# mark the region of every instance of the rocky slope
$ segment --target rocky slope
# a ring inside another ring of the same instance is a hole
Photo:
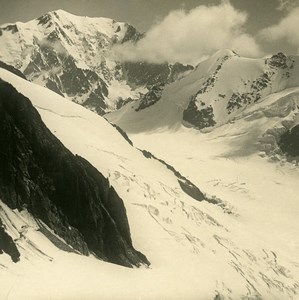
[[[168,127],[151,134],[147,132],[136,135],[130,134],[133,144],[144,151],[137,150],[122,131],[118,131],[103,118],[45,88],[29,82],[0,68],[0,77],[11,84],[31,101],[52,133],[73,153],[85,158],[107,177],[125,204],[134,245],[146,255],[151,263],[151,268],[130,269],[108,264],[92,258],[71,253],[74,249],[57,239],[57,235],[39,221],[30,219],[26,210],[10,210],[0,200],[0,215],[7,233],[13,238],[21,254],[21,261],[15,265],[6,254],[0,255],[0,280],[4,287],[0,291],[0,299],[8,296],[13,299],[72,298],[138,299],[146,295],[151,299],[297,299],[299,285],[298,224],[296,217],[299,213],[297,197],[298,175],[289,165],[269,164],[267,159],[261,158],[254,147],[258,146],[258,137],[273,125],[273,133],[280,131],[277,125],[280,120],[291,122],[297,113],[298,91],[281,92],[249,107],[236,122],[223,125],[205,134],[197,130],[181,126],[177,131]],[[158,105],[162,99],[154,104],[135,113],[142,114]],[[45,287],[40,289],[31,289],[33,284]],[[53,243],[66,251],[54,249]],[[45,234],[54,242],[45,241]]]
[[[296,80],[297,72],[293,73],[295,63],[299,59],[296,57],[289,57],[282,53],[279,53],[268,58],[257,61],[247,61],[241,58],[236,53],[230,53],[217,59],[217,64],[213,69],[213,71],[209,78],[204,82],[201,88],[196,94],[192,96],[190,101],[183,113],[183,120],[195,127],[199,129],[223,124],[228,121],[231,120],[246,108],[253,105],[263,98],[271,94],[282,90],[293,85],[289,85],[289,81]],[[299,84],[298,78],[295,85]]]
[[[296,124],[295,126],[291,128],[283,134],[280,138],[279,143],[278,143],[282,151],[292,159],[299,161],[299,124]]]
[[[299,60],[297,56],[290,56],[280,53],[267,58],[257,59],[250,59],[242,57],[230,50],[220,50],[205,61],[199,64],[196,68],[183,78],[174,82],[167,86],[160,85],[151,89],[133,105],[128,105],[120,110],[107,115],[107,118],[129,132],[150,131],[159,128],[177,127],[182,124],[199,130],[216,127],[231,121],[241,115],[243,111],[261,102],[268,96],[288,88],[299,86]]]
[[[25,208],[36,218],[41,220],[77,252],[87,255],[91,252],[101,259],[130,267],[148,263],[145,256],[133,248],[126,212],[123,202],[107,179],[82,157],[73,155],[47,128],[42,121],[38,113],[27,98],[20,94],[9,84],[0,80],[0,142],[1,146],[0,155],[0,199],[12,209],[21,210]],[[1,249],[10,254],[13,260],[18,260],[17,250],[12,241],[1,226],[0,231]]]
[[[170,65],[166,64],[128,63],[120,63],[109,53],[113,45],[140,39],[142,35],[131,25],[106,18],[92,18],[75,16],[62,10],[58,10],[46,14],[34,20],[24,23],[19,22],[0,27],[0,59],[22,71],[29,80],[44,86],[71,100],[83,105],[99,114],[120,108],[125,103],[138,99],[140,95],[145,93],[148,87],[157,84],[171,82],[183,73],[193,68],[179,64]]]

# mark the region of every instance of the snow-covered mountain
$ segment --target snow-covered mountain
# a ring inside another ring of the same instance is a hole
[[[125,103],[135,100],[142,94],[146,92],[148,87],[158,83],[167,83],[173,81],[180,74],[193,68],[179,64],[169,65],[170,64],[123,63],[117,62],[110,52],[111,47],[116,44],[137,40],[143,36],[131,25],[106,18],[94,18],[75,16],[60,9],[46,14],[36,19],[26,23],[18,22],[14,24],[7,24],[0,27],[0,60],[13,66],[23,72],[29,80],[44,86],[60,94],[101,114],[119,108]]]
[[[10,208],[19,210],[28,209],[34,218],[38,219],[64,240],[65,244],[54,236],[41,222],[40,230],[55,244],[66,251],[80,253],[86,255],[92,253],[101,259],[130,267],[148,263],[145,257],[133,248],[127,216],[123,202],[107,179],[82,157],[73,155],[46,127],[28,99],[19,93],[9,84],[0,79],[0,129],[1,154],[0,159],[0,197]],[[16,261],[15,249],[11,247],[13,243],[6,237],[6,243],[1,240],[0,247]],[[20,234],[20,238],[25,236]]]
[[[261,59],[244,58],[230,50],[221,50],[196,66],[118,62],[109,54],[112,45],[140,39],[142,35],[130,25],[103,18],[80,17],[58,10],[26,23],[8,24],[0,28],[0,281],[0,298],[17,299],[209,299],[217,300],[236,299],[297,299],[299,294],[299,241],[298,204],[299,154],[298,150],[299,120],[299,58],[281,53]],[[104,118],[98,115],[107,113]]]
[[[257,264],[246,269],[244,260],[248,249],[259,248],[254,242],[261,237],[273,250],[272,254],[287,248],[289,258],[295,258],[299,249],[299,241],[295,234],[299,229],[295,219],[299,212],[297,183],[299,179],[298,164],[299,89],[298,56],[285,56],[281,53],[262,59],[249,59],[240,57],[230,50],[222,50],[197,66],[195,70],[182,79],[163,87],[153,89],[133,105],[126,105],[118,111],[109,114],[105,117],[126,131],[133,142],[139,149],[145,149],[175,167],[177,171],[187,175],[189,179],[207,193],[212,194],[230,204],[237,210],[235,229],[239,228],[245,238],[249,243],[247,250],[243,248],[242,253],[231,249],[229,253],[230,265],[234,266],[240,274],[244,274],[244,268],[252,274],[247,282],[252,288],[257,277],[267,280],[263,271],[259,271],[259,276],[253,275],[261,257],[270,258],[268,254],[246,256]],[[252,299],[282,299],[297,298],[298,294],[277,296],[248,292],[245,297]],[[229,242],[221,243],[223,247],[243,244],[236,239],[237,233],[230,226],[229,231],[234,233],[235,237]],[[224,299],[243,299],[241,295],[232,294],[225,294]],[[268,287],[272,291],[275,284],[267,282]],[[248,232],[255,232],[255,238],[250,238]]]
[[[261,102],[268,96],[288,88],[299,86],[299,56],[287,56],[281,53],[262,59],[252,59],[241,57],[231,50],[220,50],[205,61],[201,63],[190,73],[183,78],[163,87],[152,89],[133,105],[127,105],[120,110],[109,114],[107,118],[129,132],[154,130],[158,128],[166,128],[179,126],[183,124],[188,127],[193,127],[197,129],[210,128],[224,124],[237,118],[244,110]]]
[[[83,256],[58,249],[40,227],[46,228],[56,239],[62,239],[37,218],[33,218],[29,208],[14,210],[1,200],[0,216],[4,226],[4,232],[12,237],[20,254],[20,260],[14,264],[6,254],[0,254],[0,297],[13,299],[70,298],[141,299],[296,299],[299,291],[298,210],[297,196],[298,170],[290,163],[279,164],[271,163],[261,157],[254,147],[261,132],[271,128],[276,130],[277,122],[288,116],[295,122],[299,122],[296,114],[297,88],[283,91],[247,109],[245,116],[232,123],[225,124],[206,134],[183,125],[149,133],[130,134],[135,147],[123,137],[124,133],[111,125],[103,118],[45,88],[29,82],[1,68],[0,79],[9,83],[32,102],[48,128],[73,154],[77,154],[86,159],[106,177],[124,202],[127,213],[134,246],[146,256],[151,264],[150,268],[126,269]],[[32,290],[33,284],[42,288]],[[150,107],[137,112],[148,111]],[[280,115],[285,110],[284,118]]]

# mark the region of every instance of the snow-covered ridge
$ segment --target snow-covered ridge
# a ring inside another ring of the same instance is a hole
[[[23,72],[29,63],[30,55],[34,46],[37,40],[41,43],[45,43],[51,44],[51,36],[54,40],[58,40],[61,45],[61,49],[55,50],[67,51],[72,50],[72,54],[77,63],[79,67],[85,67],[88,65],[86,60],[82,54],[85,53],[87,45],[82,43],[82,34],[92,40],[84,41],[89,45],[95,48],[91,50],[98,50],[97,45],[100,41],[96,42],[95,38],[100,35],[106,38],[106,43],[110,40],[114,39],[116,41],[122,40],[129,25],[122,22],[117,22],[108,18],[93,18],[76,16],[61,10],[57,10],[46,14],[36,19],[25,23],[21,22],[17,22],[13,24],[2,26],[0,27],[1,35],[1,40],[5,43],[1,48],[0,59],[12,62],[14,66],[19,67]],[[16,47],[15,41],[22,43],[24,47],[30,47],[24,54],[24,49]],[[102,38],[103,43],[105,39]]]
[[[46,14],[34,20],[24,23],[18,22],[14,24],[0,28],[1,36],[0,59],[24,72],[28,79],[45,86],[76,102],[83,103],[87,100],[87,105],[98,112],[114,107],[117,99],[125,92],[125,97],[136,97],[139,92],[133,92],[129,86],[123,81],[121,67],[106,57],[106,53],[113,44],[120,42],[126,38],[133,38],[139,34],[131,25],[106,18],[92,18],[75,16],[62,10],[58,10]],[[119,97],[108,97],[108,88],[113,80],[120,80]]]
[[[185,77],[165,87],[157,98],[154,94],[152,98],[148,97],[147,102],[154,104],[142,111],[137,108],[142,104],[142,98],[134,106],[128,105],[120,110],[107,115],[107,118],[129,132],[144,131],[154,131],[158,129],[171,127],[175,129],[183,124],[188,127],[190,126],[199,129],[216,127],[233,120],[245,110],[255,106],[268,96],[286,89],[299,86],[299,58],[295,56],[287,56],[283,53],[279,53],[268,58],[260,59],[252,59],[241,57],[231,50],[220,50],[205,61],[200,63],[194,70]]]
[[[297,214],[293,188],[298,178],[292,173],[282,180],[282,185],[273,185],[271,194],[267,196],[268,187],[281,178],[260,160],[250,160],[244,176],[244,162],[222,160],[219,155],[222,151],[235,149],[233,141],[249,123],[241,120],[244,124],[236,129],[238,135],[231,137],[229,128],[218,128],[207,136],[190,129],[172,134],[168,130],[165,134],[132,136],[138,147],[154,140],[152,152],[174,165],[184,175],[206,192],[220,196],[232,207],[233,214],[226,213],[220,206],[204,201],[196,201],[183,192],[173,172],[157,161],[145,158],[142,153],[131,146],[106,120],[44,88],[29,82],[1,69],[0,77],[13,85],[20,92],[30,99],[51,131],[74,153],[83,156],[106,175],[125,202],[135,247],[147,255],[152,264],[151,269],[125,271],[121,268],[97,262],[92,258],[83,258],[75,254],[63,253],[44,240],[34,239],[41,242],[41,248],[54,262],[31,257],[31,261],[14,264],[6,259],[0,271],[1,282],[5,282],[5,288],[0,290],[4,298],[10,292],[12,299],[28,298],[32,299],[58,295],[68,297],[84,295],[89,298],[106,296],[111,299],[137,299],[145,295],[150,299],[162,298],[169,299],[216,299],[220,297],[236,299],[249,298],[256,299],[295,299],[298,292],[299,264],[296,219],[289,217]],[[278,200],[272,196],[280,193],[282,189],[287,189],[283,201],[286,205],[283,212]],[[268,174],[264,180],[254,172],[253,165],[258,166],[261,175]],[[33,282],[47,288],[38,290],[28,288]],[[266,188],[254,189],[252,184],[261,181]],[[246,181],[239,181],[233,176],[245,177]],[[233,145],[220,146],[223,140]],[[236,171],[228,176],[227,169]],[[71,274],[72,281],[64,274]],[[13,284],[18,277],[18,286]],[[222,178],[225,173],[227,182]]]
[[[11,208],[21,210],[27,207],[34,217],[41,220],[46,224],[69,245],[79,253],[87,255],[91,252],[100,259],[125,266],[130,267],[148,264],[146,257],[133,248],[127,216],[123,202],[109,181],[86,160],[79,156],[72,154],[49,130],[42,121],[39,114],[26,97],[21,94],[9,84],[0,79],[1,100],[0,105],[1,116],[0,121],[0,138],[2,146],[2,154],[0,158],[0,198]],[[15,255],[11,255],[14,260]]]
[[[56,20],[56,22],[60,22],[62,26],[66,28],[70,23],[74,25],[79,31],[86,32],[90,33],[92,36],[93,31],[100,31],[106,35],[110,38],[117,37],[121,40],[124,36],[125,32],[125,28],[129,24],[122,22],[118,22],[114,20],[109,18],[99,17],[93,17],[93,18],[85,16],[78,16],[67,12],[60,9],[55,11],[49,12],[49,15],[53,16]],[[45,17],[45,16],[38,18],[41,19]]]
[[[0,60],[15,67],[23,72],[29,80],[44,86],[73,101],[79,103],[100,114],[119,108],[124,103],[138,99],[140,95],[146,92],[148,87],[162,80],[165,84],[171,81],[179,74],[191,67],[164,64],[160,65],[152,65],[133,63],[126,64],[116,61],[111,52],[113,45],[129,41],[134,42],[142,36],[134,27],[127,23],[117,21],[107,18],[94,18],[75,16],[60,9],[46,14],[34,20],[24,23],[20,22],[0,27]]]

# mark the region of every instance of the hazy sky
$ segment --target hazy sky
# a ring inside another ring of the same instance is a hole
[[[258,54],[273,53],[281,50],[294,55],[299,50],[299,35],[296,30],[299,26],[299,0],[191,0],[0,0],[0,24],[9,22],[28,21],[52,10],[63,9],[73,14],[94,17],[108,17],[116,20],[129,22],[140,31],[152,30],[155,37],[160,34],[157,23],[163,23],[161,29],[167,29],[171,34],[175,34],[175,29],[181,31],[176,23],[180,23],[180,17],[187,20],[181,24],[185,26],[196,26],[187,30],[195,32],[200,26],[210,26],[204,29],[205,32],[212,32],[217,25],[229,29],[223,33],[218,30],[220,35],[224,34],[227,38],[223,45],[240,44],[243,40],[246,47],[251,49],[252,57],[254,52]],[[203,5],[223,8],[228,2],[233,9],[227,9],[227,14],[222,16],[219,10],[197,8]],[[180,14],[172,12],[182,8],[186,13]],[[198,25],[197,27],[193,19],[198,17]],[[207,22],[211,15],[214,21]],[[205,36],[203,30],[199,37]],[[233,33],[234,37],[227,37]],[[169,26],[174,28],[171,32]],[[203,18],[206,22],[200,22]],[[213,41],[213,45],[218,44]]]
[[[219,4],[221,0],[0,0],[0,24],[8,22],[27,21],[37,17],[49,11],[55,10],[59,8],[78,15],[86,15],[92,17],[107,17],[116,19],[118,21],[125,21],[130,23],[142,31],[146,31],[154,22],[166,16],[170,11],[181,8],[189,10],[203,4],[208,5]],[[258,29],[274,24],[285,13],[281,10],[278,10],[280,0],[231,0],[232,5],[238,9],[247,11],[250,17],[248,21],[248,30],[253,33]]]

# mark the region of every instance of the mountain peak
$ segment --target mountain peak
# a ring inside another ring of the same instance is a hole
[[[81,16],[74,14],[62,9],[59,9],[51,11],[47,14],[54,15],[56,18],[57,16],[60,20],[61,16],[63,18],[67,17],[65,18],[84,18],[87,16]],[[97,18],[93,18],[91,19],[95,19]]]
[[[55,17],[62,21],[66,19],[69,20],[88,20],[88,22],[106,21],[109,22],[115,23],[116,21],[110,18],[102,17],[93,17],[77,15],[69,12],[62,9],[58,9],[48,13],[48,15],[54,16]]]
[[[65,14],[74,15],[62,9],[56,9],[58,10],[54,10],[49,13]]]
[[[238,54],[234,51],[230,49],[221,49],[217,51],[210,57],[212,57],[217,59],[221,58],[226,57],[238,56]]]

